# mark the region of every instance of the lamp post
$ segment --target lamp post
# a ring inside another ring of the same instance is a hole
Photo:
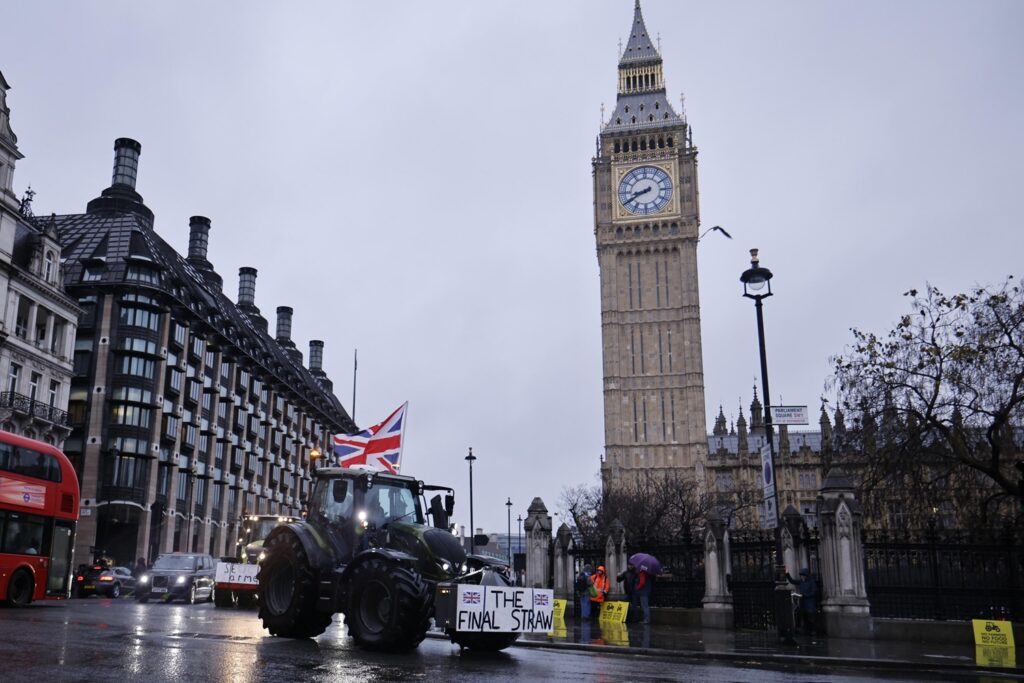
[[[465,460],[469,462],[469,480],[470,502],[469,508],[470,510],[470,526],[471,548],[471,554],[475,554],[475,530],[473,512],[473,462],[477,459],[473,454],[471,446],[468,453]]]
[[[510,572],[514,570],[513,563],[513,559],[511,547],[511,511],[512,503],[509,496],[506,503],[507,511],[507,535],[508,551]]]
[[[769,269],[759,266],[758,249],[751,249],[751,267],[742,273],[740,279],[744,287],[744,297],[754,300],[756,313],[764,407],[765,430],[769,451],[769,463],[771,482],[775,484],[775,455],[773,425],[771,421],[770,402],[762,306],[762,300],[772,295],[770,281],[773,275]],[[766,499],[765,504],[772,503],[774,520],[768,520],[774,523],[776,552],[775,573],[775,617],[779,639],[787,643],[793,643],[793,616],[791,604],[791,592],[786,573],[781,542],[780,514],[777,494],[771,499]],[[766,509],[766,517],[770,512]]]

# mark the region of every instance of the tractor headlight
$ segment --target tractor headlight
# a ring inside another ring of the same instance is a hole
[[[149,575],[147,574],[143,574],[139,579],[139,583],[142,584],[148,584],[150,579]]]
[[[186,576],[182,575],[177,577],[176,582],[179,585],[185,584],[187,580]]]
[[[266,552],[264,551],[265,552],[260,552],[257,558],[257,563],[262,562],[266,557]]]

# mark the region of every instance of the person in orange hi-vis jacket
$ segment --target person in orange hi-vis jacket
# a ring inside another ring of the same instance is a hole
[[[600,611],[610,589],[610,581],[606,574],[605,566],[598,566],[597,570],[591,579],[597,594],[591,597],[591,610],[599,617]]]

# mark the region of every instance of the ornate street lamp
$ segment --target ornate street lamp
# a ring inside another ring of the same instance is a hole
[[[769,451],[769,464],[771,480],[775,483],[775,455],[773,425],[771,421],[770,402],[763,318],[762,300],[772,295],[770,283],[773,275],[769,269],[759,266],[758,249],[751,249],[751,267],[742,273],[740,279],[744,287],[744,297],[754,300],[756,313],[764,405],[764,422]],[[766,516],[770,514],[774,516],[774,524],[776,552],[775,575],[775,617],[779,639],[788,643],[793,642],[793,615],[791,603],[791,593],[783,558],[780,515],[777,488],[776,495],[773,499],[766,499],[766,505],[771,504],[773,511],[765,510]]]
[[[475,530],[473,512],[473,462],[477,459],[474,455],[470,446],[465,460],[469,462],[469,480],[470,502],[469,508],[470,510],[470,527],[471,549],[471,554],[475,554]]]

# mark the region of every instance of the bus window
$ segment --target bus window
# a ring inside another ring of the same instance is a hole
[[[44,523],[43,518],[10,512],[6,513],[7,521],[0,548],[0,552],[19,554],[35,555],[42,554]]]

